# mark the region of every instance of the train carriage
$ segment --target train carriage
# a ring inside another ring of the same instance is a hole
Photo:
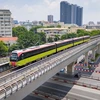
[[[18,67],[23,66],[27,64],[42,58],[53,54],[66,49],[71,47],[74,46],[81,44],[85,42],[89,41],[90,36],[89,38],[89,36],[85,36],[81,37],[70,39],[65,40],[61,41],[57,41],[57,42],[42,44],[44,45],[30,47],[25,49],[12,51],[12,53],[10,57],[10,65],[13,67]]]

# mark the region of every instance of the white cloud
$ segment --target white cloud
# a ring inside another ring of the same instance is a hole
[[[23,20],[32,20],[30,21],[37,20],[47,20],[47,16],[48,14],[52,14],[54,16],[55,20],[59,20],[60,18],[60,1],[63,1],[61,0],[39,0],[42,1],[42,2],[38,4],[39,3],[35,4],[30,4],[32,3],[28,4],[26,3],[19,7],[18,5],[12,4],[8,3],[10,4],[0,4],[0,8],[5,8],[10,9],[12,13],[12,18],[13,16],[15,20],[16,19],[20,21]],[[83,13],[84,17],[84,23],[86,23],[90,20],[96,21],[99,20],[100,16],[99,11],[100,7],[99,0],[83,0],[85,1],[81,0],[66,0],[70,3],[76,4],[81,6],[83,7],[84,15]],[[94,4],[95,2],[95,6]]]
[[[44,2],[48,5],[50,5],[50,1],[48,0],[44,0]]]
[[[34,10],[33,6],[28,6],[30,5],[26,4],[20,9],[26,10],[26,12],[30,13],[34,13],[35,10]]]
[[[87,1],[86,0],[83,4],[85,5],[83,6],[89,6],[89,2]]]
[[[92,3],[99,3],[100,0],[91,0]]]
[[[49,7],[47,8],[53,9],[57,8],[59,5],[59,0],[54,0],[52,1],[48,0],[44,0],[44,3]]]

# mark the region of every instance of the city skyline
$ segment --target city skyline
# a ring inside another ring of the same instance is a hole
[[[60,21],[65,23],[66,24],[77,24],[78,26],[82,26],[83,18],[83,8],[78,5],[72,4],[70,4],[70,3],[66,1],[62,1],[61,3],[60,1]]]
[[[47,20],[47,15],[52,15],[54,16],[54,20],[58,21],[59,19],[60,21],[60,2],[64,0],[37,0],[39,1],[35,0],[22,0],[19,2],[16,0],[9,0],[3,1],[5,0],[0,0],[0,9],[9,9],[12,13],[12,17],[17,20],[20,21],[24,21],[28,20],[32,21],[37,20],[37,21],[42,20]],[[68,1],[69,3],[76,4],[82,6],[84,10],[83,13],[83,24],[87,24],[90,21],[94,21],[95,23],[100,20],[99,8],[100,8],[99,0],[84,0],[84,2],[83,2],[79,0],[75,1],[77,0],[65,0],[63,1]]]

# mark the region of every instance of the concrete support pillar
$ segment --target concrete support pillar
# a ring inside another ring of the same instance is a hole
[[[84,59],[84,55],[82,55],[77,59],[77,63],[78,63],[82,60]]]
[[[74,73],[74,66],[75,62],[73,62],[67,66],[67,74],[73,75]]]
[[[97,53],[100,54],[100,43],[98,46]]]
[[[88,52],[86,52],[85,55],[85,66],[88,67]]]
[[[92,54],[93,58],[91,59],[95,60],[95,53],[96,53],[95,49],[96,48],[92,49]]]

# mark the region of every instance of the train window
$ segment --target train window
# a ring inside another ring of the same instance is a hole
[[[24,53],[24,58],[26,58],[39,54],[50,50],[55,49],[55,45],[51,46],[50,46],[43,48],[42,48],[28,52]]]
[[[69,42],[65,42],[63,43],[57,44],[57,47],[60,47],[65,45],[70,44],[73,42],[71,41],[67,41]]]
[[[17,53],[12,53],[10,57],[10,61],[17,61],[18,59]]]
[[[24,55],[25,54],[21,54],[18,58],[18,60],[21,60],[25,58]]]
[[[22,54],[21,57],[21,59],[24,59],[24,54]]]

